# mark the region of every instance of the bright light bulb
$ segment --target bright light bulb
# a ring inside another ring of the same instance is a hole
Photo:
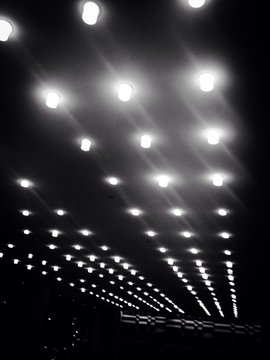
[[[173,214],[176,216],[181,216],[182,215],[182,211],[178,208],[176,208],[172,210]]]
[[[90,25],[94,25],[96,24],[101,11],[100,6],[96,3],[92,1],[88,1],[90,2],[86,2],[83,7],[82,19],[86,24]]]
[[[179,270],[178,266],[173,266],[173,270],[174,272],[178,272],[178,268]]]
[[[174,260],[171,258],[167,259],[168,266],[169,265],[173,265],[174,264]]]
[[[47,261],[46,260],[42,260],[42,264],[44,267],[47,263]]]
[[[138,209],[135,208],[130,210],[131,214],[135,216],[139,216],[141,213],[142,212]]]
[[[22,179],[21,181],[20,179],[20,183],[21,187],[27,188],[31,186],[31,185],[30,181],[26,179]]]
[[[144,148],[150,148],[151,146],[152,139],[151,136],[147,135],[142,135],[141,138],[141,147]]]
[[[223,238],[226,239],[230,238],[230,234],[226,232],[223,232],[219,235]]]
[[[46,105],[50,108],[55,109],[57,108],[61,98],[60,94],[54,91],[51,91],[46,94]]]
[[[81,230],[81,234],[85,236],[89,236],[90,235],[90,231],[85,229],[83,230]]]
[[[83,267],[83,264],[85,264],[81,261],[80,261],[77,263],[78,267]]]
[[[10,248],[14,248],[15,245],[13,244],[8,244],[6,245]]]
[[[118,179],[114,177],[111,177],[106,180],[112,185],[117,185],[118,183]]]
[[[105,268],[105,263],[101,262],[103,263],[100,263],[100,268]]]
[[[114,259],[115,262],[118,263],[120,262],[120,257],[119,256],[115,256]]]
[[[136,274],[136,270],[133,269],[130,271],[131,275],[135,276]]]
[[[96,256],[94,255],[90,255],[89,258],[90,261],[94,262],[96,260]]]
[[[204,73],[199,76],[199,84],[201,91],[206,92],[211,92],[214,88],[215,77],[214,76],[212,73],[207,73],[209,72],[205,73]]]
[[[233,267],[233,263],[229,261],[228,262],[227,260],[226,265],[228,268],[232,268]]]
[[[167,250],[165,248],[161,247],[160,249],[159,247],[159,251],[162,253],[166,253]]]
[[[110,268],[109,270],[108,268],[108,272],[111,274],[115,273],[114,272],[114,269]]]
[[[27,265],[27,269],[30,270],[34,267],[31,265]]]
[[[196,248],[192,248],[191,247],[190,252],[194,254],[198,254],[198,250]]]
[[[104,245],[102,247],[101,245],[101,249],[104,251],[107,251],[108,249],[108,247]]]
[[[150,237],[154,237],[156,235],[154,231],[147,231],[147,233],[146,234]]]
[[[25,216],[29,216],[30,215],[30,211],[26,210],[22,210],[22,215]]]
[[[212,177],[213,184],[214,186],[218,186],[219,187],[223,185],[224,177],[222,174],[214,174]]]
[[[122,265],[124,269],[128,270],[130,266],[129,264],[125,263]]]
[[[14,264],[18,264],[19,262],[19,260],[18,259],[14,259],[13,263],[14,261]]]
[[[133,88],[130,84],[126,83],[123,83],[119,85],[118,92],[118,96],[119,100],[124,101],[122,102],[127,102],[131,99],[132,91],[133,93]]]
[[[122,281],[124,277],[122,275],[118,275],[118,279],[121,281]]]
[[[71,261],[72,257],[71,255],[66,255],[65,257],[66,261]]]
[[[157,178],[158,184],[159,186],[163,188],[166,188],[168,185],[169,181],[169,177],[165,175],[161,175]]]
[[[180,278],[184,277],[182,276],[184,275],[180,272],[177,272],[177,276]]]
[[[52,266],[52,267],[54,271],[58,271],[59,270],[59,266]]]
[[[224,254],[230,256],[231,255],[231,251],[227,250],[224,250]]]
[[[33,254],[29,253],[31,254],[28,254],[28,258],[31,259],[33,258]]]
[[[218,208],[218,214],[221,216],[226,216],[228,213],[228,211],[224,209],[220,208],[219,210]]]
[[[59,231],[57,230],[52,230],[52,237],[58,237],[59,233]]]
[[[81,150],[85,152],[86,152],[90,151],[91,143],[91,141],[89,139],[85,138],[81,140]]]
[[[26,229],[24,229],[23,232],[25,235],[29,235],[30,234],[30,230]]]
[[[219,143],[220,137],[220,132],[218,130],[212,129],[207,131],[207,140],[210,145],[217,145]]]
[[[12,25],[7,21],[3,19],[0,19],[0,41],[7,41],[10,35],[13,30]]]
[[[79,245],[74,245],[73,247],[75,248],[73,249],[80,250],[83,248]]]
[[[51,244],[47,246],[52,250],[56,249],[56,246],[54,244]]]
[[[200,267],[202,266],[202,261],[201,260],[197,260],[195,261],[197,266]]]
[[[205,3],[206,0],[188,0],[189,5],[193,8],[198,8],[202,7]]]
[[[62,216],[65,214],[64,210],[60,209],[57,209],[56,211],[57,215]]]
[[[189,238],[191,237],[191,233],[187,231],[185,231],[182,233],[184,237]]]

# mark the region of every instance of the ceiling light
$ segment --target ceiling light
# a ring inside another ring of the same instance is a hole
[[[46,271],[42,271],[42,275],[47,275],[47,272]]]
[[[18,264],[19,263],[19,259],[15,259],[13,260],[14,264]]]
[[[184,275],[180,272],[177,272],[177,276],[180,278],[184,277],[182,276]]]
[[[0,41],[7,41],[13,29],[11,23],[3,19],[0,19]]]
[[[207,280],[208,279],[208,275],[204,273],[201,274],[203,275],[201,275],[204,280]]]
[[[28,259],[32,259],[33,258],[33,254],[29,253],[28,255]]]
[[[104,251],[107,251],[108,249],[108,247],[104,245],[102,247],[101,245],[101,249]]]
[[[191,233],[187,231],[184,231],[182,234],[184,237],[189,238],[191,237]]]
[[[20,186],[26,188],[30,187],[31,186],[31,182],[29,180],[25,179],[21,179],[20,182]]]
[[[86,152],[90,151],[91,143],[91,141],[89,139],[85,138],[81,140],[81,150],[85,152]]]
[[[119,263],[121,258],[119,256],[115,256],[114,259],[115,262],[118,263]]]
[[[10,248],[14,248],[16,246],[13,244],[8,244],[6,245]]]
[[[204,267],[199,267],[199,272],[203,274],[204,274],[206,270],[205,269]]]
[[[58,271],[59,270],[59,266],[52,266],[52,267],[54,271]]]
[[[218,214],[221,216],[226,216],[228,213],[228,211],[222,208],[218,209]]]
[[[23,210],[21,211],[23,216],[29,216],[30,215],[30,211],[26,210]]]
[[[143,276],[139,276],[139,279],[143,281],[145,278]]]
[[[133,270],[130,270],[131,275],[135,276],[136,274],[136,270],[132,269]]]
[[[220,132],[218,130],[212,129],[207,131],[207,140],[210,145],[217,145],[219,143],[220,137]]]
[[[214,88],[215,78],[213,74],[208,72],[204,73],[199,76],[199,84],[201,91],[206,92],[211,92]]]
[[[167,250],[165,248],[161,247],[160,249],[159,247],[159,251],[162,253],[165,253]]]
[[[113,185],[117,185],[119,181],[118,180],[118,179],[114,177],[110,177],[106,180],[110,183],[109,184]]]
[[[158,185],[163,188],[166,188],[168,185],[169,181],[169,177],[166,175],[160,175],[159,177],[158,175],[157,182],[158,180]]]
[[[73,247],[75,248],[73,249],[80,250],[83,248],[79,245],[74,245]]]
[[[25,235],[29,235],[30,234],[30,230],[26,229],[24,229],[23,232]]]
[[[131,214],[135,216],[139,216],[141,213],[142,212],[138,209],[135,208],[130,210]]]
[[[109,270],[108,268],[108,272],[111,274],[115,273],[114,272],[114,269],[110,268]]]
[[[222,174],[214,174],[212,177],[212,181],[214,186],[218,186],[219,187],[223,185],[224,177]]]
[[[66,261],[71,261],[72,257],[71,255],[66,255],[65,257]]]
[[[209,287],[211,286],[211,282],[208,280],[206,280],[205,283],[206,286]]]
[[[202,7],[205,3],[205,0],[188,0],[189,5],[193,8],[198,8]]]
[[[88,273],[92,273],[94,269],[90,267],[87,268]]]
[[[59,231],[57,230],[52,230],[52,237],[58,237],[59,233]]]
[[[178,208],[176,208],[172,210],[172,213],[176,216],[181,216],[182,215],[182,211]]]
[[[48,91],[46,95],[46,104],[49,108],[54,109],[56,109],[57,108],[61,98],[59,94],[57,92],[53,91]]]
[[[100,263],[100,268],[105,268],[105,263],[101,262],[103,263]]]
[[[130,266],[129,264],[125,263],[122,265],[124,269],[128,270]]]
[[[91,235],[90,234],[90,231],[86,229],[80,231],[82,235],[87,236]]]
[[[198,267],[201,267],[202,265],[202,261],[200,260],[196,260],[195,262]]]
[[[90,255],[89,258],[90,261],[93,262],[96,260],[96,256],[94,255]]]
[[[56,211],[57,215],[62,216],[65,214],[64,210],[60,209],[57,209]]]
[[[196,248],[192,248],[191,247],[190,252],[194,254],[198,254],[198,250]]]
[[[89,1],[85,3],[83,7],[82,19],[86,24],[90,25],[94,25],[96,24],[101,11],[100,7],[97,3],[92,1]]]
[[[122,281],[124,277],[122,275],[118,275],[118,279],[121,281]]]
[[[83,264],[85,264],[81,261],[80,261],[77,263],[78,267],[83,267]]]
[[[46,260],[42,260],[42,264],[44,267],[47,263],[47,261]]]
[[[130,84],[126,83],[123,83],[119,85],[118,92],[118,96],[119,100],[124,101],[122,102],[127,102],[131,99],[132,91],[133,93],[133,88]]]
[[[27,269],[30,270],[34,267],[31,265],[27,265]]]
[[[232,268],[233,267],[233,263],[229,261],[226,261],[226,265],[228,268]]]
[[[151,147],[151,143],[152,139],[151,136],[147,135],[142,135],[141,138],[141,147],[144,148],[149,148]]]
[[[168,266],[169,265],[173,265],[174,264],[174,260],[171,258],[167,259]]]
[[[230,238],[230,234],[226,232],[223,232],[219,235],[223,238],[226,239]]]
[[[157,234],[155,232],[150,230],[151,231],[147,231],[146,233],[149,237],[153,237]]]
[[[227,250],[224,250],[224,254],[229,256],[230,254],[231,256],[231,251]]]
[[[173,266],[173,270],[174,272],[178,272],[178,268],[179,270],[178,266]]]

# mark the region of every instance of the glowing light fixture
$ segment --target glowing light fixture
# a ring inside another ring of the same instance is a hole
[[[226,239],[230,238],[230,234],[226,232],[223,232],[219,235],[223,238]]]
[[[97,3],[92,1],[89,1],[85,3],[83,7],[82,19],[86,24],[90,25],[94,25],[96,24],[101,11],[100,7]]]
[[[85,138],[81,140],[81,150],[85,152],[86,152],[90,151],[91,143],[91,141],[89,139]]]
[[[49,244],[48,247],[52,250],[56,249],[56,246],[53,244]]]
[[[26,229],[24,229],[23,232],[25,235],[29,235],[30,234],[30,230]]]
[[[177,208],[176,208],[172,210],[172,213],[176,216],[181,216],[182,214],[182,213],[181,209]]]
[[[57,209],[56,211],[57,215],[62,216],[65,214],[64,210],[60,209]]]
[[[96,256],[94,255],[90,255],[89,258],[90,261],[93,262],[96,260]]]
[[[12,25],[7,21],[3,19],[0,19],[0,41],[4,41],[3,42],[7,41],[9,37],[13,30]]]
[[[108,249],[108,247],[104,245],[102,247],[101,245],[101,249],[104,251],[107,251]]]
[[[161,247],[160,246],[159,251],[162,253],[166,253],[167,250],[165,248]]]
[[[74,245],[73,247],[75,248],[73,249],[80,250],[83,248],[79,245]]]
[[[90,231],[86,229],[84,229],[80,231],[83,236],[89,236],[90,235]]]
[[[130,84],[126,83],[123,83],[119,85],[118,92],[118,97],[120,101],[126,102],[130,101],[133,90],[133,88]]]
[[[219,174],[214,174],[212,177],[212,179],[213,185],[218,187],[223,186],[224,176],[225,175]]]
[[[197,260],[195,261],[197,266],[200,267],[202,266],[202,261],[201,260]]]
[[[138,209],[135,208],[130,210],[131,214],[135,216],[139,216],[141,213],[142,212]]]
[[[115,256],[114,259],[115,262],[118,263],[120,262],[120,257],[119,256]]]
[[[167,259],[168,266],[169,265],[173,265],[174,264],[174,260],[171,258]]]
[[[207,0],[188,0],[188,4],[193,8],[199,8],[205,5],[205,1]]]
[[[141,147],[144,148],[150,148],[151,146],[152,139],[151,136],[147,135],[142,135],[141,138]]]
[[[57,230],[52,230],[52,237],[58,237],[59,233],[59,231]]]
[[[31,186],[31,182],[29,180],[25,179],[21,179],[20,182],[20,186],[26,188],[30,187]]]
[[[228,215],[228,211],[222,208],[218,209],[218,215],[223,216],[224,216]]]
[[[29,216],[30,215],[30,211],[26,210],[22,210],[22,215],[25,216]]]
[[[230,256],[231,255],[231,251],[227,250],[224,250],[224,254]]]
[[[157,234],[155,232],[150,230],[151,231],[147,231],[146,233],[149,237],[153,237]]]
[[[182,234],[184,237],[189,238],[191,237],[191,233],[188,231],[184,231]]]
[[[210,145],[217,145],[219,143],[220,139],[220,133],[219,131],[214,129],[211,129],[207,131],[207,140]]]
[[[114,177],[110,177],[106,180],[110,183],[109,184],[113,185],[117,185],[119,181],[118,180],[118,179]]]
[[[166,175],[160,175],[159,177],[158,175],[157,182],[158,180],[158,185],[163,188],[166,188],[168,185],[169,181],[169,177]]]
[[[48,91],[46,95],[46,103],[47,107],[51,108],[52,109],[56,109],[58,106],[61,99],[61,98],[60,94],[54,91]]]
[[[71,261],[72,257],[71,255],[66,255],[65,257],[66,261]]]
[[[198,254],[198,250],[196,248],[192,248],[191,247],[190,252],[194,254]]]
[[[204,73],[199,76],[199,84],[201,91],[206,92],[210,92],[214,89],[215,77],[212,73],[208,72]]]

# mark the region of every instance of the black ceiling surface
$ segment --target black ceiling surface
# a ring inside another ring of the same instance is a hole
[[[81,2],[66,0],[40,2],[2,0],[0,10],[0,17],[8,18],[14,24],[14,33],[9,41],[0,43],[1,61],[1,126],[2,232],[0,250],[5,255],[0,260],[10,271],[30,273],[26,268],[27,263],[33,265],[32,273],[40,274],[41,279],[63,277],[62,287],[74,281],[73,296],[80,294],[80,279],[85,279],[86,297],[90,300],[103,288],[105,298],[111,292],[140,307],[140,311],[158,314],[155,310],[132,295],[137,294],[164,313],[169,314],[153,298],[178,314],[173,305],[148,286],[149,281],[191,317],[221,319],[212,296],[199,275],[194,259],[202,259],[226,320],[235,322],[225,261],[233,261],[239,321],[262,322],[268,314],[267,223],[267,206],[269,195],[267,187],[267,171],[266,112],[262,96],[265,72],[263,54],[266,46],[261,5],[217,0],[210,0],[202,9],[191,9],[184,0],[138,2],[114,0],[100,2],[102,13],[96,26],[88,26],[81,19]],[[212,69],[216,76],[216,89],[209,93],[201,92],[194,79],[205,68]],[[212,316],[207,315],[198,302],[165,261],[169,257],[173,259]],[[116,91],[117,83],[127,81],[133,85],[134,93],[130,102],[119,102]],[[57,109],[46,108],[44,94],[48,89],[57,89],[61,94],[61,103]],[[220,128],[223,134],[220,144],[211,147],[203,136],[205,130],[213,127]],[[208,177],[217,171],[226,174],[224,187],[214,187]],[[113,261],[113,255],[118,255],[139,272],[134,276]],[[141,149],[139,139],[143,133],[154,135],[151,149]],[[156,176],[160,174],[168,174],[172,180],[167,188],[158,187]],[[80,151],[80,140],[85,137],[92,139],[91,151]],[[117,186],[109,185],[106,178],[114,175],[121,180]],[[176,206],[184,210],[182,217],[176,217],[169,211]],[[32,188],[22,188],[18,181],[25,178],[33,183]],[[221,207],[230,209],[227,217],[218,216],[215,211]],[[130,208],[141,208],[142,214],[136,217],[129,213]],[[222,239],[218,234],[224,230],[232,234],[231,239]],[[189,239],[184,238],[180,232],[189,230],[195,235]],[[87,228],[93,233],[85,238],[78,232]],[[56,239],[51,236],[51,229],[58,229],[61,233]],[[32,214],[28,217],[21,216],[21,209],[29,209]],[[54,211],[60,207],[67,213],[60,217]],[[201,250],[197,256],[189,252],[192,246]],[[96,270],[91,275],[85,270],[90,265]],[[152,238],[145,234],[152,229],[157,235]],[[163,246],[169,251],[164,255],[157,250]],[[53,264],[62,267],[56,274],[52,269]],[[66,253],[73,256],[71,263],[65,260]],[[88,258],[92,253],[98,258],[91,263]],[[106,271],[111,266],[117,272],[112,275]],[[48,249],[48,244],[56,244],[57,250]],[[74,250],[74,244],[80,244],[84,249]],[[101,245],[108,245],[109,251],[101,251]],[[30,235],[23,234],[22,229],[31,229]],[[222,252],[227,249],[233,252],[229,257]],[[107,264],[105,269],[98,268],[101,261]],[[77,266],[77,261],[84,261],[83,269]],[[119,273],[125,277],[122,281],[115,278]],[[21,260],[18,266],[12,263],[15,258]],[[27,259],[27,253],[33,253],[33,259]],[[42,267],[41,260],[47,260],[48,264]]]

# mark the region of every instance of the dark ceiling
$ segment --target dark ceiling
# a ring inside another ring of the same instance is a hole
[[[262,322],[268,315],[267,302],[269,298],[267,260],[267,206],[269,195],[267,186],[265,105],[262,100],[262,80],[265,75],[263,55],[266,43],[261,5],[217,0],[209,0],[201,9],[191,9],[185,0],[160,0],[143,2],[114,0],[100,1],[102,11],[96,25],[87,25],[81,19],[81,1],[62,0],[41,2],[1,0],[0,17],[10,21],[14,29],[8,42],[0,42],[1,62],[1,124],[2,234],[0,246],[2,269],[19,276],[39,276],[41,281],[57,282],[56,278],[61,277],[60,289],[69,288],[74,297],[83,295],[89,303],[109,299],[129,310],[158,314],[181,314],[177,306],[193,318],[238,321],[234,315],[230,288],[235,291],[239,322]],[[206,93],[200,90],[196,81],[198,74],[205,70],[215,73],[215,90]],[[116,87],[122,82],[132,83],[134,90],[130,102],[119,101]],[[62,94],[58,109],[49,109],[45,103],[45,93],[52,89]],[[214,146],[207,143],[204,131],[214,127],[221,131],[220,143]],[[196,258],[202,260],[214,290],[208,290],[195,263]],[[216,172],[225,174],[224,187],[213,186],[210,176]],[[140,135],[152,134],[152,145],[150,149],[140,147]],[[166,173],[171,179],[167,188],[159,187],[155,177]],[[80,151],[80,140],[87,137],[93,142],[89,152]],[[229,285],[226,261],[233,262],[234,285]],[[188,282],[182,280],[166,261],[170,257]],[[19,179],[28,179],[33,183],[30,188],[20,187]],[[117,177],[120,183],[114,187],[105,180],[111,176]],[[229,209],[228,216],[218,216],[217,208]],[[175,207],[183,210],[182,216],[174,216],[171,211]],[[135,217],[128,211],[136,207],[143,212]],[[228,240],[218,236],[223,230],[231,235]],[[90,229],[91,235],[82,236],[80,229]],[[22,216],[21,209],[28,209],[31,213],[29,217]],[[56,215],[55,209],[65,209],[65,216]],[[61,231],[57,238],[52,237],[52,228]],[[191,231],[192,238],[184,238],[182,231]],[[151,238],[145,233],[152,229],[157,235]],[[115,254],[121,257],[120,265],[114,262]],[[190,253],[191,248],[199,249],[199,255]],[[88,255],[96,255],[97,259],[91,263]],[[64,258],[68,253],[74,258],[69,262]],[[165,254],[158,251],[161,246],[168,250]],[[82,250],[73,249],[75,244],[82,245]],[[130,263],[130,269],[123,268],[122,263]],[[53,265],[61,266],[58,272],[53,271]],[[53,250],[48,248],[49,243],[58,246]],[[32,232],[26,236],[22,229],[28,229]],[[210,315],[199,305],[201,300]],[[222,317],[214,298],[220,303]],[[130,273],[131,268],[137,270],[136,276]],[[224,254],[224,250],[231,250],[231,256]],[[102,245],[108,246],[108,252],[101,249]],[[87,267],[93,267],[93,273],[88,273]],[[20,259],[19,264],[13,264],[14,259]],[[78,261],[83,261],[83,267],[78,267]],[[26,264],[34,265],[30,272]],[[116,269],[109,275],[108,268]],[[35,256],[28,260],[29,252]],[[107,265],[100,269],[101,261]],[[82,286],[87,290],[81,295]],[[138,308],[128,306],[129,302]]]

